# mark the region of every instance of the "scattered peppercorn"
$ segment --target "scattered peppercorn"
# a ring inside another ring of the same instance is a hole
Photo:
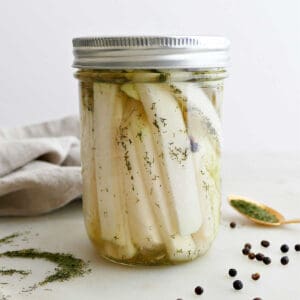
[[[265,256],[261,253],[257,253],[256,256],[255,255],[257,261],[262,261],[264,257]]]
[[[229,276],[234,277],[237,275],[237,270],[232,268],[231,269],[230,268],[228,272]]]
[[[268,257],[264,257],[263,260],[264,264],[268,265],[271,264],[271,259]]]
[[[230,226],[231,228],[235,228],[236,227],[236,223],[234,222],[230,222]]]
[[[248,248],[250,250],[252,247],[250,243],[246,243],[244,246],[244,248]]]
[[[204,290],[201,286],[197,286],[194,290],[196,295],[200,295],[203,294]]]
[[[252,260],[255,259],[256,256],[255,253],[251,252],[248,254],[248,258]]]
[[[298,251],[300,251],[300,244],[296,244],[295,246],[295,250]]]
[[[265,247],[269,247],[270,246],[270,242],[266,240],[262,240],[261,243],[262,246]]]
[[[283,265],[287,265],[289,262],[289,258],[287,256],[283,256],[281,259],[281,264]]]
[[[237,290],[241,290],[243,288],[243,284],[242,281],[238,280],[235,280],[233,283],[233,288]]]
[[[244,248],[242,251],[242,252],[244,255],[248,255],[250,252],[251,251],[247,248]]]
[[[260,274],[258,273],[253,273],[252,276],[251,276],[253,280],[258,280],[260,278]]]
[[[280,249],[281,249],[282,254],[283,253],[287,253],[289,250],[289,249],[288,245],[284,244],[283,244]]]

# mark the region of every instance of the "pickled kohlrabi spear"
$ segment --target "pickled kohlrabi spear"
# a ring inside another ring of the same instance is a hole
[[[208,249],[210,245],[217,233],[220,216],[220,204],[221,196],[219,186],[219,174],[216,178],[211,175],[205,166],[203,166],[203,162],[206,158],[200,153],[195,153],[195,164],[198,169],[198,178],[200,186],[199,192],[201,196],[202,206],[205,213],[203,216],[204,220],[203,225],[200,230],[192,235],[199,249],[200,253],[204,253]]]
[[[205,213],[203,216],[203,224],[199,231],[198,231],[192,235],[199,251],[199,255],[205,253],[209,248],[211,244],[217,233],[220,215],[220,201],[221,197],[220,192],[216,186],[214,179],[208,174],[206,168],[202,169],[200,167],[200,172],[198,172],[199,179],[200,183],[200,187],[199,191],[201,195],[201,205]]]
[[[172,217],[173,205],[171,197],[168,195],[160,168],[160,163],[157,152],[155,148],[151,130],[141,103],[135,100],[131,101],[132,112],[129,119],[130,121],[130,129],[132,133],[132,141],[136,148],[138,155],[138,161],[146,191],[147,196],[155,215],[155,221],[159,228],[169,259],[175,261],[179,261],[191,259],[197,255],[196,247],[191,235],[181,236],[177,234],[177,228],[176,219]]]
[[[194,148],[193,157],[194,164],[197,181],[197,185],[199,193],[200,203],[203,213],[202,217],[203,219],[203,223],[199,231],[198,231],[192,235],[198,248],[200,253],[204,253],[209,247],[214,237],[215,237],[218,220],[215,214],[215,202],[221,197],[216,189],[214,179],[206,168],[213,164],[219,163],[215,156],[216,162],[211,161],[211,156],[213,156],[216,150],[212,148],[207,134],[209,134],[205,128],[204,120],[198,114],[191,110],[190,109],[188,117],[188,131],[192,140],[192,147]]]
[[[85,215],[85,223],[89,234],[92,240],[96,242],[101,237],[97,197],[95,166],[94,149],[94,137],[93,130],[94,126],[93,121],[93,104],[92,91],[89,93],[88,89],[93,89],[92,85],[90,86],[86,86],[82,84],[81,91],[80,111],[81,125],[81,159],[82,163],[83,197],[84,199],[83,204],[83,208]]]
[[[103,246],[105,254],[110,258],[124,260],[133,258],[137,253],[137,249],[133,243],[133,239],[130,232],[129,224],[129,220],[126,199],[125,195],[126,191],[126,185],[125,187],[126,181],[124,178],[125,174],[123,172],[121,157],[122,153],[118,151],[119,159],[118,169],[119,171],[119,180],[121,188],[120,190],[121,196],[120,200],[122,209],[122,214],[124,225],[125,236],[126,240],[124,245],[121,246],[111,242],[105,242]],[[115,138],[118,139],[118,137]]]
[[[146,112],[147,118],[150,124],[155,144],[162,167],[165,185],[174,204],[174,211],[178,229],[177,233],[184,236],[196,232],[200,227],[202,223],[202,217],[196,181],[190,149],[190,142],[180,108],[176,100],[165,85],[159,84],[136,84],[135,87]]]
[[[195,83],[185,82],[187,83],[179,83],[175,82],[170,86],[173,88],[173,92],[175,92],[176,97],[185,102],[185,106],[187,110],[187,119],[189,116],[189,111],[192,110],[200,116],[202,121],[198,123],[200,124],[204,123],[211,136],[221,143],[221,125],[219,116],[211,101],[207,96],[205,92]]]
[[[221,84],[220,86],[212,87],[208,87],[202,88],[205,93],[207,96],[211,101],[215,109],[219,116],[221,115],[221,107],[223,100],[223,87]]]
[[[205,252],[209,247],[216,233],[219,216],[219,206],[220,192],[217,187],[219,179],[219,158],[220,122],[219,117],[210,100],[200,87],[196,87],[190,83],[180,83],[182,84],[173,83],[173,89],[175,86],[177,96],[180,101],[184,98],[186,102],[187,114],[186,119],[188,131],[191,141],[191,146],[193,150],[193,158],[201,207],[203,212],[203,223],[201,228],[197,233],[193,234],[197,247],[201,253]]]
[[[116,245],[124,247],[125,256],[129,257],[133,255],[135,250],[131,243],[131,239],[128,228],[127,216],[125,213],[124,193],[122,189],[122,180],[120,180],[119,161],[120,160],[117,142],[117,135],[123,112],[123,100],[120,96],[118,90],[118,86],[114,84],[94,83],[94,117],[95,151],[96,175],[99,213],[102,239],[106,240]]]
[[[155,219],[155,216],[150,201],[149,195],[147,194],[146,183],[143,178],[143,174],[142,169],[139,163],[140,157],[144,153],[139,153],[134,142],[136,135],[135,128],[138,118],[142,118],[142,115],[136,115],[136,106],[132,102],[136,100],[129,100],[124,114],[124,119],[120,127],[120,135],[119,146],[123,154],[121,159],[122,159],[124,169],[123,174],[125,181],[125,193],[130,229],[132,238],[136,246],[142,251],[155,251],[164,249],[159,229],[159,225]]]
[[[206,154],[204,163],[211,176],[219,175],[219,171],[220,165],[219,161],[222,142],[220,117],[213,104],[201,87],[193,83],[172,83],[172,90],[176,92],[175,95],[179,103],[184,106],[185,121],[187,124],[193,122],[194,126],[188,126],[191,128],[195,127],[194,134],[190,132],[189,134],[192,144],[194,139],[201,136],[201,140],[202,148],[207,149],[202,152]],[[216,183],[218,190],[220,188],[218,179]],[[193,142],[197,144],[197,140]]]

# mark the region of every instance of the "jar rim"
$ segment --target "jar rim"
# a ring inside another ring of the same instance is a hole
[[[229,56],[228,52],[230,43],[227,38],[219,36],[179,36],[174,35],[170,36],[122,36],[100,37],[81,37],[73,39],[73,46],[74,60],[73,67],[78,68],[101,69],[131,69],[176,68],[188,68],[193,69],[227,67],[229,62]]]

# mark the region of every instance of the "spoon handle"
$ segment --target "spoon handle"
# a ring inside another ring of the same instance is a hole
[[[287,224],[296,223],[300,223],[300,219],[294,219],[290,220],[286,220],[281,223],[283,224]]]

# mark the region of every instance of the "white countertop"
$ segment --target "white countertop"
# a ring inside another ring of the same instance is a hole
[[[120,266],[106,261],[97,256],[86,235],[81,212],[81,203],[77,201],[58,211],[44,216],[29,218],[0,218],[0,238],[15,232],[30,232],[18,238],[11,244],[0,245],[0,252],[10,249],[37,248],[42,250],[73,253],[74,255],[89,261],[92,272],[84,277],[61,283],[53,283],[35,290],[31,293],[20,293],[21,290],[41,280],[47,272],[53,270],[53,265],[43,260],[14,259],[0,258],[2,267],[14,267],[20,269],[32,269],[32,274],[23,279],[18,276],[0,276],[0,282],[9,284],[0,284],[0,299],[18,300],[22,299],[38,300],[87,299],[158,300],[175,300],[180,297],[185,300],[200,299],[221,300],[250,299],[260,297],[264,300],[288,299],[300,300],[299,276],[300,264],[300,253],[293,250],[294,243],[300,243],[300,225],[291,225],[280,228],[266,228],[255,226],[237,215],[226,203],[225,196],[230,193],[245,195],[262,201],[275,207],[287,217],[300,217],[300,155],[299,154],[224,155],[223,197],[222,218],[219,234],[212,248],[205,256],[187,264],[165,267],[130,267]],[[250,260],[240,253],[245,242],[250,242],[255,250],[268,254],[272,259],[272,264],[267,266],[260,262]],[[236,268],[240,274],[235,278],[243,280],[244,287],[240,292],[232,289],[232,279],[228,277],[227,272],[230,267]],[[279,264],[281,255],[279,248],[282,243],[290,244],[289,258],[291,262],[286,267]],[[200,285],[206,290],[202,296],[195,296],[193,290],[196,285]],[[259,246],[262,239],[271,241],[271,246],[266,249]],[[253,272],[261,273],[261,279],[255,283],[251,278]],[[238,225],[234,230],[229,227],[229,221],[235,221]]]

